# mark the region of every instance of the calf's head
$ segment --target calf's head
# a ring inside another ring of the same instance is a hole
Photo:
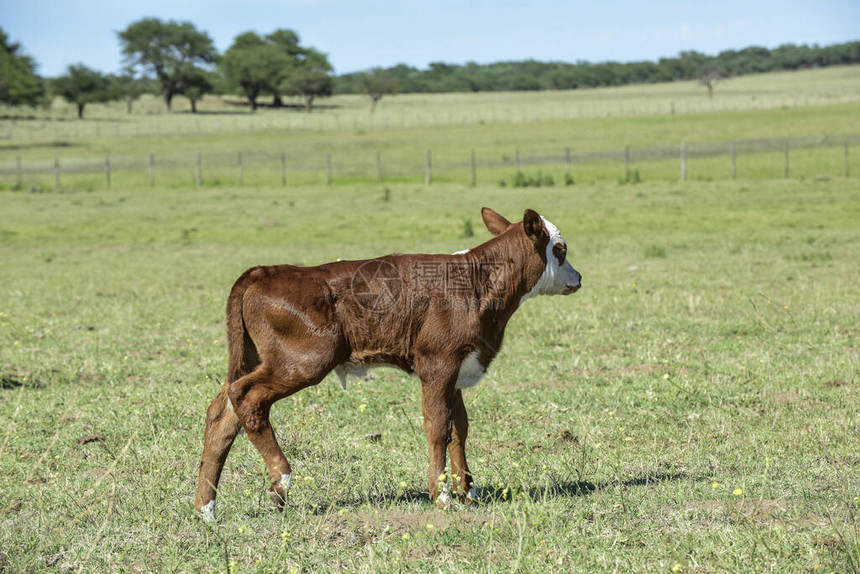
[[[528,284],[529,290],[522,298],[520,302],[537,295],[568,295],[580,290],[582,276],[570,263],[567,258],[567,244],[556,226],[533,210],[525,209],[523,220],[520,224],[513,224],[490,208],[484,207],[482,211],[482,218],[489,231],[495,235],[499,235],[510,230],[514,233],[524,233],[526,240],[525,245],[531,245],[530,250],[526,255],[526,266],[537,279],[532,278],[533,284]]]

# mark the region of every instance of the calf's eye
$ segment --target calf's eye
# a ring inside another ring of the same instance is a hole
[[[553,254],[558,261],[560,266],[563,264],[566,256],[566,247],[560,243],[556,243],[553,248]]]

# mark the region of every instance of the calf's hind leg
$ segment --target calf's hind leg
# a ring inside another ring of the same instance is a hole
[[[319,381],[297,383],[278,380],[264,365],[254,372],[243,377],[231,384],[228,393],[238,419],[265,462],[271,483],[269,490],[270,497],[279,507],[284,505],[291,481],[291,467],[277,442],[269,417],[270,410],[273,403]]]
[[[210,521],[215,520],[215,502],[219,480],[227,457],[235,438],[241,429],[241,425],[229,402],[227,395],[229,385],[225,384],[210,405],[207,411],[203,452],[200,463],[195,504],[196,509],[201,513],[204,519]]]

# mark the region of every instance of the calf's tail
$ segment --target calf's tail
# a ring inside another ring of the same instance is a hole
[[[231,384],[243,376],[253,371],[260,363],[260,358],[256,347],[247,329],[244,318],[243,311],[245,293],[248,287],[254,282],[257,268],[253,268],[246,271],[235,283],[228,298],[226,312],[226,322],[229,354],[227,382]]]

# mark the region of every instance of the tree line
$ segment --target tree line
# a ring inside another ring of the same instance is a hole
[[[457,92],[563,90],[621,85],[721,78],[774,71],[860,63],[860,41],[827,46],[786,44],[774,49],[751,47],[740,50],[726,50],[713,57],[694,51],[685,51],[674,57],[660,59],[656,62],[644,61],[626,63],[610,62],[599,63],[579,62],[575,63],[527,61],[498,62],[484,65],[473,63],[458,65],[436,62],[423,70],[402,64],[385,69],[374,70],[375,74],[384,75],[402,93],[432,93]],[[335,93],[366,93],[367,73],[343,74],[335,78]]]
[[[170,112],[174,96],[183,95],[190,101],[192,113],[204,94],[242,94],[255,110],[263,97],[275,107],[284,106],[283,97],[300,97],[309,113],[317,99],[335,94],[367,94],[373,112],[379,99],[393,93],[417,93],[560,90],[696,79],[713,95],[714,84],[727,77],[764,72],[860,63],[860,41],[821,47],[787,44],[774,49],[759,47],[723,51],[712,57],[696,51],[683,51],[676,57],[636,62],[575,63],[526,61],[459,65],[436,62],[423,70],[403,64],[336,76],[326,54],[312,47],[303,46],[296,31],[281,28],[265,36],[252,31],[239,34],[223,55],[218,53],[210,36],[189,22],[164,21],[156,18],[143,18],[117,33],[123,58],[122,72],[105,75],[82,64],[70,65],[64,74],[54,79],[38,77],[35,61],[0,28],[0,105],[48,106],[55,95],[76,106],[78,117],[83,118],[86,104],[113,101],[124,101],[130,114],[134,103],[145,92],[161,96],[166,110]]]

